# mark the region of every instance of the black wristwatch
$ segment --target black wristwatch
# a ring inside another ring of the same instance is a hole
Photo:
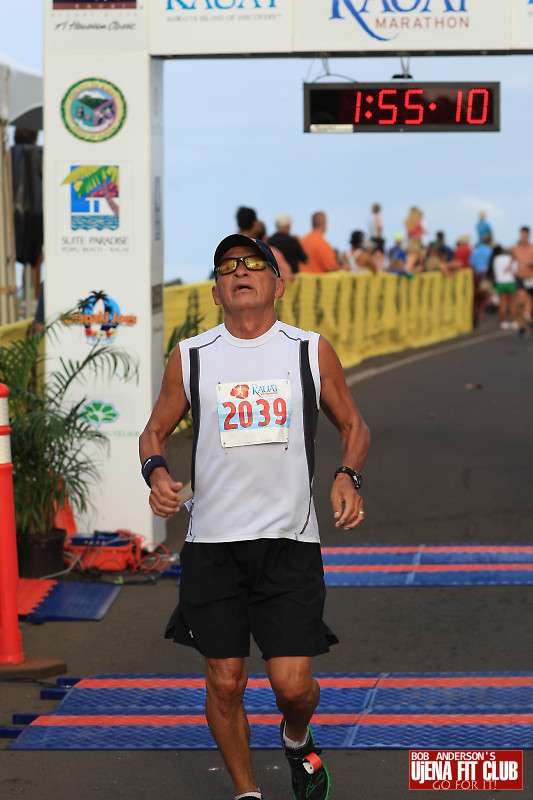
[[[351,477],[354,483],[355,488],[358,492],[362,485],[362,476],[359,472],[355,471],[350,468],[346,466],[342,466],[337,469],[335,473],[334,478],[336,478],[339,473],[344,473]]]

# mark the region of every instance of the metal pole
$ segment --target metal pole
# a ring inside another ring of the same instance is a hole
[[[0,123],[0,325],[8,324],[11,320],[8,319],[7,286],[8,281],[7,278],[7,216],[11,207],[6,205],[6,195],[4,183],[4,161],[6,157],[5,147],[6,126],[2,120]]]
[[[15,250],[14,219],[12,192],[11,157],[9,151],[6,147],[7,141],[7,124],[1,120],[0,127],[0,278],[0,325],[16,322],[16,287],[15,264],[16,257]]]
[[[25,298],[25,318],[28,319],[34,316],[34,312],[32,300],[32,268],[30,263],[27,263],[24,267],[24,276]]]
[[[10,152],[6,152],[4,175],[4,182],[6,198],[5,201],[5,207],[11,209],[11,213],[6,217],[6,228],[7,278],[7,283],[10,288],[8,295],[8,317],[11,323],[17,321],[16,284],[16,250],[15,235],[14,212],[12,203],[13,193],[13,182],[11,156]]]

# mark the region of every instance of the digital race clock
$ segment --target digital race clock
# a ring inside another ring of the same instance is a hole
[[[304,132],[381,132],[404,131],[433,132],[498,131],[500,127],[499,83],[447,83],[443,82],[419,83],[412,81],[393,81],[389,83],[348,83],[304,84]]]

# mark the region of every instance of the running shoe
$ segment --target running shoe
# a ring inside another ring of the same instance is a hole
[[[321,750],[315,747],[312,731],[309,727],[309,741],[300,748],[290,748],[286,746],[283,735],[285,728],[285,722],[283,718],[280,729],[281,741],[291,770],[292,778],[292,788],[294,800],[328,800],[330,793],[330,776],[320,757]]]

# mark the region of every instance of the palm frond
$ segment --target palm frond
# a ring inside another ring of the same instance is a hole
[[[138,358],[125,350],[105,345],[96,345],[81,359],[59,358],[59,365],[45,378],[43,374],[45,364],[44,341],[47,337],[54,345],[59,341],[62,325],[60,316],[46,325],[42,333],[29,332],[28,336],[7,346],[0,346],[0,381],[7,384],[10,390],[9,398],[14,491],[17,530],[43,532],[52,528],[57,510],[68,499],[75,511],[84,513],[90,505],[91,487],[98,482],[101,474],[101,460],[110,445],[107,436],[83,417],[85,398],[73,400],[67,397],[68,390],[77,381],[86,381],[89,376],[107,379],[138,380],[139,369]]]
[[[76,183],[81,180],[84,181],[94,175],[102,172],[107,167],[99,165],[98,166],[92,165],[81,165],[69,173],[63,180],[61,185]]]
[[[138,384],[139,372],[139,364],[138,357],[124,349],[106,345],[94,344],[83,359],[66,360],[61,357],[59,361],[61,368],[53,371],[48,375],[46,391],[48,402],[53,405],[60,405],[71,385],[76,382],[86,382],[89,376],[109,381],[113,378],[126,382],[134,379]]]

